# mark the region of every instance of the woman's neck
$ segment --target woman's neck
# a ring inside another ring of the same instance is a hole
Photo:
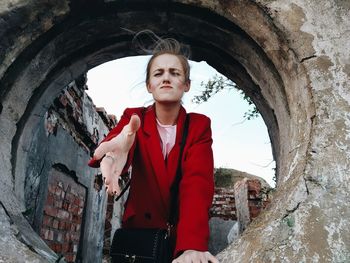
[[[156,116],[159,122],[164,125],[175,125],[177,120],[181,105],[180,103],[172,104],[161,104],[156,102],[155,105]]]

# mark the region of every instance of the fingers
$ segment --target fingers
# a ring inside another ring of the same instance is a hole
[[[123,154],[119,154],[115,161],[113,163],[111,167],[110,166],[109,174],[111,174],[110,180],[106,180],[107,193],[110,195],[120,195],[119,178],[126,163],[127,159],[127,153],[121,153]],[[104,160],[107,156],[107,154],[105,158],[104,156]]]
[[[117,160],[112,153],[108,152],[104,158],[102,160],[100,164],[100,167],[103,179],[105,183],[107,193],[110,195],[115,195],[120,193],[120,190],[118,181],[120,173],[121,172],[116,170],[116,166]]]
[[[112,158],[108,157],[105,157],[101,160],[100,167],[102,175],[103,178],[105,183],[108,184],[111,182],[111,179],[113,175],[112,172],[113,166],[113,162]]]
[[[118,185],[118,180],[113,180],[113,182],[107,185],[106,183],[106,191],[108,195],[116,196],[120,194],[121,191],[120,190],[119,183]]]
[[[118,179],[126,163],[127,159],[128,153],[133,144],[135,139],[135,135],[136,131],[140,128],[141,123],[140,118],[136,115],[132,115],[128,124],[124,126],[121,132],[115,137],[109,141],[101,143],[96,149],[94,155],[93,159],[99,160],[102,158],[100,165],[101,171],[105,182],[106,188],[107,193],[111,195],[120,193],[120,187],[119,189]]]
[[[94,158],[97,160],[101,159],[106,153],[111,152],[128,152],[130,149],[134,141],[136,132],[140,127],[141,123],[140,118],[136,115],[132,115],[130,120],[128,124],[124,126],[120,134],[119,134],[115,137],[109,141],[101,143],[96,149],[94,153]]]
[[[172,261],[172,263],[209,263],[207,262],[215,263],[219,263],[219,261],[209,252],[204,252],[192,250],[187,250],[177,258]]]
[[[129,133],[135,133],[140,127],[141,123],[140,119],[138,115],[134,114],[135,115],[132,115],[128,125],[129,125]]]
[[[214,257],[211,253],[207,251],[206,253],[205,251],[206,257],[208,260],[208,262],[215,263],[219,263],[218,259]]]
[[[94,157],[96,160],[100,160],[107,152],[111,152],[115,146],[115,141],[114,143],[113,138],[111,141],[103,142],[96,148],[94,153]]]
[[[119,195],[121,191],[120,192],[119,182],[118,184],[119,178],[114,174],[112,179],[111,179],[110,183],[106,184],[108,183],[105,184],[107,194],[110,195]]]

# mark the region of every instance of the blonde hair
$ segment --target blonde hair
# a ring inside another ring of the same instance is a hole
[[[188,60],[190,56],[190,50],[188,46],[182,44],[173,38],[162,38],[158,36],[150,30],[143,30],[135,35],[133,40],[133,44],[147,54],[152,54],[152,55],[147,64],[146,71],[146,84],[148,84],[150,76],[150,69],[155,58],[161,55],[166,54],[174,55],[179,59],[184,71],[185,78],[185,82],[190,82],[190,66]]]

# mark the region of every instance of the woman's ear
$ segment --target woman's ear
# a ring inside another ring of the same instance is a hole
[[[186,81],[185,86],[186,84],[185,89],[184,91],[187,92],[190,90],[191,82],[191,80],[187,80],[189,81]]]
[[[146,86],[148,93],[152,93],[151,88],[149,84],[146,85]]]

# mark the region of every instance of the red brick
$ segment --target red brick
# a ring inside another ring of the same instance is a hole
[[[54,203],[54,198],[52,194],[50,193],[48,193],[47,200],[46,199],[46,204],[51,205],[55,204]]]
[[[79,209],[77,213],[78,215],[82,215],[83,211],[83,208],[81,207],[79,207]]]
[[[64,221],[60,221],[59,224],[59,229],[61,230],[65,229],[65,222]]]
[[[78,214],[79,208],[77,205],[73,205],[71,204],[68,209],[68,211],[74,214]]]
[[[56,243],[54,245],[54,249],[53,250],[57,253],[61,253],[62,251],[62,244]]]
[[[45,205],[44,210],[44,212],[45,214],[53,217],[57,217],[58,211],[58,209],[51,206]]]
[[[78,233],[73,233],[72,236],[72,240],[77,241],[76,244],[78,242],[80,238],[80,234]]]
[[[61,188],[57,187],[56,188],[55,195],[60,196],[61,196],[62,190]]]
[[[80,208],[81,209],[79,206],[75,206],[74,211],[75,214],[80,215],[79,212]]]
[[[65,257],[66,261],[67,259],[67,262],[74,262],[74,255],[72,254],[69,254],[65,255]]]
[[[44,215],[43,220],[43,226],[48,226],[48,227],[52,226],[52,217],[48,216],[49,215]]]
[[[254,192],[248,192],[248,199],[255,199],[259,198],[259,194],[257,194]]]
[[[66,222],[65,225],[66,225],[65,229],[68,230],[70,230],[71,226],[71,223],[70,222]]]
[[[65,197],[65,200],[70,201],[68,202],[73,203],[75,198],[74,195],[73,195],[69,193],[67,193]]]
[[[43,239],[45,239],[46,228],[42,227],[40,231],[40,237]]]
[[[62,206],[62,207],[64,210],[68,210],[69,206],[69,202],[68,202],[65,200],[64,199]]]
[[[54,219],[53,222],[52,227],[56,229],[58,229],[59,223],[60,222],[56,219]]]
[[[49,242],[48,245],[54,252],[55,250],[55,244],[53,242]]]
[[[62,208],[63,201],[62,200],[59,200],[55,201],[55,202],[54,206],[58,208]]]
[[[66,233],[64,239],[65,242],[69,242],[71,239],[71,234],[70,233]]]
[[[66,210],[59,209],[57,213],[57,217],[64,220],[64,219],[68,219],[69,217],[69,212],[65,211]]]
[[[74,200],[74,205],[79,206],[80,202],[80,199],[77,197],[75,197]]]
[[[69,250],[69,243],[64,243],[62,246],[62,251],[63,253],[67,253]]]
[[[261,191],[261,184],[259,180],[248,180],[247,183],[248,188],[248,192],[251,192],[252,194],[259,195]]]
[[[73,215],[73,217],[72,222],[75,223],[80,223],[81,222],[81,218],[77,215]]]
[[[52,230],[48,229],[44,229],[42,233],[42,235],[43,239],[48,240],[53,240],[54,234]]]

